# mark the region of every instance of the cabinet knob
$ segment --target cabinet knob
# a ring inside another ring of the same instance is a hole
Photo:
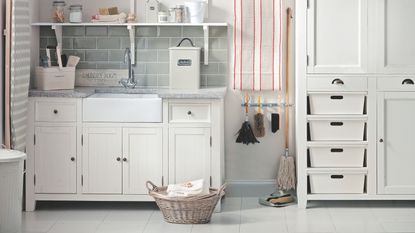
[[[338,78],[337,78],[333,80],[332,83],[334,85],[344,85],[344,84],[343,80],[342,80]]]
[[[380,139],[379,142],[382,143],[384,142],[384,139]]]
[[[414,85],[415,84],[413,80],[411,79],[405,79],[404,81],[403,79],[402,85]]]
[[[128,161],[127,158],[123,158],[123,161],[126,162]]]
[[[72,162],[75,161],[75,157],[71,157],[71,160]]]
[[[119,157],[116,158],[117,161],[121,161],[121,158]]]
[[[191,113],[193,112],[189,111],[188,110],[187,115],[191,116],[193,114]]]
[[[54,114],[58,114],[58,110],[56,109],[54,109],[53,112]]]

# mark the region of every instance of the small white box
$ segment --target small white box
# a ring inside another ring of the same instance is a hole
[[[365,126],[366,120],[362,119],[309,119],[310,136],[312,141],[360,141],[364,140],[364,136]]]
[[[360,93],[338,93],[334,94],[328,93],[310,93],[309,96],[310,106],[310,110],[311,114],[363,114],[364,110],[365,94]]]
[[[42,67],[36,67],[36,85],[37,89],[42,90],[55,90],[74,89],[75,83],[75,67],[65,67],[61,68],[57,67],[50,67],[46,68]]]
[[[323,172],[309,173],[310,185],[310,190],[312,194],[363,194],[364,192],[365,180],[366,172],[362,171],[356,171],[352,172],[348,171],[326,171],[328,172]]]
[[[337,168],[362,168],[364,165],[364,160],[366,147],[362,145],[349,145],[345,146],[340,145],[336,146],[315,146],[309,147],[311,167],[316,168],[328,168],[332,167]]]
[[[185,89],[196,90],[200,88],[200,66],[201,64],[200,59],[200,55],[201,47],[173,47],[169,48],[170,54],[170,89]]]

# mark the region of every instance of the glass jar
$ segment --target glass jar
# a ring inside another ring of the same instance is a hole
[[[169,22],[171,23],[175,23],[176,21],[175,12],[175,8],[170,8],[169,11]]]
[[[175,19],[176,23],[184,23],[185,6],[183,5],[176,5],[175,10]]]
[[[74,5],[70,5],[69,10],[70,10],[69,21],[72,23],[81,23],[82,21],[82,5],[78,4]]]
[[[158,14],[158,22],[161,23],[168,23],[169,21],[169,13],[164,11],[160,11]]]
[[[53,1],[52,17],[52,21],[55,23],[64,23],[65,19],[65,14],[64,12],[66,4],[65,1]]]

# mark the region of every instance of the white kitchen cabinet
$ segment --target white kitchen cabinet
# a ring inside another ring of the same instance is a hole
[[[211,149],[210,145],[211,135],[211,128],[174,127],[169,129],[169,145],[170,183],[179,183],[203,178],[206,182],[210,182],[211,170]]]
[[[85,126],[83,135],[82,172],[82,179],[83,193],[96,194],[122,194],[122,138],[122,130],[118,127],[91,127]]]
[[[162,174],[163,174],[163,128],[123,128],[123,194],[146,194],[149,192],[145,187],[145,182],[149,180],[155,182],[160,182],[160,184],[164,183]]]
[[[76,163],[77,157],[76,148],[76,127],[48,126],[37,126],[35,129],[34,157],[35,169],[35,193],[63,194],[76,193]]]
[[[375,22],[373,25],[376,29],[376,35],[374,38],[377,43],[376,54],[377,72],[382,73],[415,73],[415,29],[413,25],[415,21],[415,16],[414,12],[415,6],[415,1],[411,0],[376,0],[376,12],[373,16]]]
[[[368,46],[367,42],[368,34],[368,0],[309,0],[309,4],[307,12],[308,33],[307,40],[307,58],[308,62],[307,69],[307,73],[363,73],[367,71],[367,52]]]
[[[415,174],[414,170],[415,158],[414,154],[415,146],[415,92],[382,92],[378,94],[378,184],[378,190],[380,194],[415,194]]]

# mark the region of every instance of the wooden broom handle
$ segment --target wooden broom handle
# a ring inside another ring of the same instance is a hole
[[[285,146],[287,150],[289,147],[289,113],[290,108],[289,103],[290,105],[289,91],[290,85],[289,87],[290,67],[290,48],[291,34],[290,36],[291,28],[292,10],[291,8],[287,8],[287,14],[286,43],[286,55],[285,78]]]

